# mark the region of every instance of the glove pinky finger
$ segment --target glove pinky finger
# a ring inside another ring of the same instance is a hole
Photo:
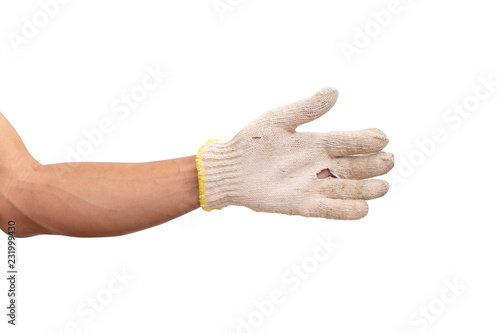
[[[339,199],[320,198],[310,201],[311,208],[309,206],[308,213],[308,217],[318,217],[339,220],[357,220],[366,216],[368,212],[368,203],[364,200],[345,200]]]

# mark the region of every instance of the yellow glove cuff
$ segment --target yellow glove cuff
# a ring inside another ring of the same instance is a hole
[[[199,198],[200,206],[206,211],[210,211],[214,209],[221,209],[219,208],[209,208],[206,206],[205,189],[205,185],[204,172],[201,160],[201,155],[204,148],[205,148],[212,143],[217,141],[219,140],[211,140],[213,139],[209,140],[199,148],[198,152],[196,156],[196,166],[198,174],[199,192]]]

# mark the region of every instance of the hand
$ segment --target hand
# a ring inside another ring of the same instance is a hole
[[[245,206],[255,211],[349,220],[360,219],[368,213],[368,206],[365,200],[377,198],[387,193],[389,186],[387,182],[380,180],[366,180],[386,173],[391,170],[394,164],[394,158],[392,154],[380,151],[387,145],[388,140],[384,133],[377,129],[343,132],[313,133],[295,131],[298,126],[318,118],[330,110],[337,100],[338,92],[335,88],[325,88],[309,98],[267,112],[249,124],[231,140],[226,142],[219,141],[209,142],[198,152],[197,161],[200,184],[200,202],[203,208],[207,210],[233,205]]]

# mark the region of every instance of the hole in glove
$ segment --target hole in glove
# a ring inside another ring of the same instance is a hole
[[[328,169],[324,169],[317,173],[317,178],[320,179],[324,179],[329,177],[334,178],[339,178],[337,177],[331,173],[331,171],[327,168]]]

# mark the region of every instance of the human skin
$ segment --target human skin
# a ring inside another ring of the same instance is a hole
[[[0,205],[2,220],[5,225],[10,220],[16,221],[16,236],[21,237],[43,234],[54,234],[83,237],[117,236],[152,227],[180,216],[199,207],[198,198],[198,180],[193,156],[170,160],[145,163],[73,163],[45,165],[39,165],[10,176],[11,183]]]
[[[198,194],[198,180],[194,156],[162,161],[143,163],[66,163],[46,165],[40,164],[30,155],[18,134],[4,116],[0,112],[0,134],[2,142],[0,146],[0,213],[1,229],[6,233],[8,221],[16,221],[16,237],[25,237],[43,234],[53,234],[82,237],[117,236],[145,229],[171,220],[199,207]]]

